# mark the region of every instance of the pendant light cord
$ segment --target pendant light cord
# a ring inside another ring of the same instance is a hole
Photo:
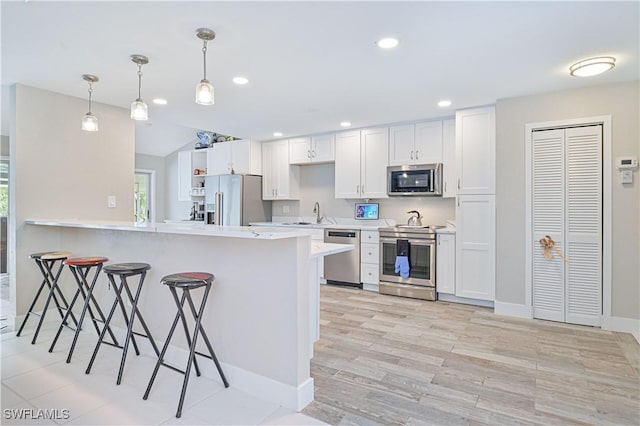
[[[88,91],[89,95],[89,113],[91,113],[92,103],[92,82],[89,82],[89,87]]]
[[[142,65],[140,64],[138,64],[138,70],[139,88],[139,92],[138,101],[141,101],[141,88],[142,70],[141,72]]]
[[[207,41],[205,40],[203,40],[203,46],[202,50],[203,56],[203,63],[204,75],[203,79],[206,80],[206,70],[207,72],[206,65],[206,57],[207,45]]]

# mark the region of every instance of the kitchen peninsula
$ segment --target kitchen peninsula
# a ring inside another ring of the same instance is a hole
[[[314,284],[310,278],[316,261],[320,257],[353,249],[352,245],[328,244],[311,240],[308,231],[279,228],[218,226],[199,224],[153,224],[138,226],[128,222],[61,220],[25,220],[32,236],[43,235],[43,241],[59,240],[59,248],[48,245],[31,247],[33,252],[62,249],[70,251],[76,256],[98,255],[108,257],[111,262],[146,262],[152,266],[146,278],[139,305],[154,337],[158,339],[165,337],[175,311],[175,306],[168,290],[159,283],[164,275],[184,271],[206,271],[214,274],[215,278],[204,316],[204,324],[231,386],[297,411],[313,400],[313,380],[310,376],[310,362],[315,326],[312,321],[317,317]],[[113,295],[103,275],[95,290],[100,304],[112,299]],[[166,359],[181,362],[186,358],[185,341],[181,347],[171,347]],[[210,376],[216,377],[214,368]]]

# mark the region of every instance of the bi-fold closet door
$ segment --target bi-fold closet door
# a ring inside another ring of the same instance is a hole
[[[599,326],[602,312],[602,125],[533,131],[532,138],[532,263],[533,314],[534,318],[578,324]],[[553,249],[551,261],[545,258],[539,241],[546,236],[552,237],[556,247],[567,259],[566,263]]]

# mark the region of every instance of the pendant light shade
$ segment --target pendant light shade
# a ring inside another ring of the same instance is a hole
[[[98,120],[96,116],[92,114],[91,110],[92,104],[92,85],[100,79],[96,76],[86,74],[81,77],[89,84],[88,94],[89,92],[89,111],[83,116],[81,129],[84,131],[92,131],[90,132],[98,131]]]
[[[215,39],[215,33],[213,30],[206,28],[200,28],[196,30],[196,36],[203,41],[203,46],[202,50],[203,56],[203,79],[196,85],[196,96],[195,100],[197,104],[204,105],[212,105],[215,103],[214,88],[206,76],[206,60],[207,42]]]
[[[138,97],[131,105],[131,112],[130,117],[135,120],[143,121],[148,119],[148,108],[146,104],[142,99],[141,95],[142,65],[147,64],[149,61],[147,57],[143,55],[135,54],[131,56],[131,61],[137,64],[138,68]]]

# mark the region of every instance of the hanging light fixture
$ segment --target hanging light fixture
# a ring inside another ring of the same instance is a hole
[[[148,120],[148,108],[146,104],[141,97],[141,89],[142,69],[142,65],[149,63],[148,57],[143,55],[135,54],[131,56],[131,61],[137,64],[138,68],[138,97],[131,105],[131,118],[135,120]]]
[[[92,84],[100,80],[98,77],[93,75],[85,74],[81,76],[89,85],[88,94],[89,92],[89,111],[83,116],[82,121],[82,127],[81,127],[83,131],[98,131],[98,120],[96,116],[92,114],[91,110],[92,104]]]
[[[212,105],[215,103],[214,94],[214,88],[213,86],[206,77],[206,60],[207,42],[215,39],[215,33],[213,30],[206,28],[200,28],[196,30],[196,36],[203,41],[203,46],[202,50],[203,56],[204,73],[203,78],[198,84],[196,88],[196,103],[202,105]]]

